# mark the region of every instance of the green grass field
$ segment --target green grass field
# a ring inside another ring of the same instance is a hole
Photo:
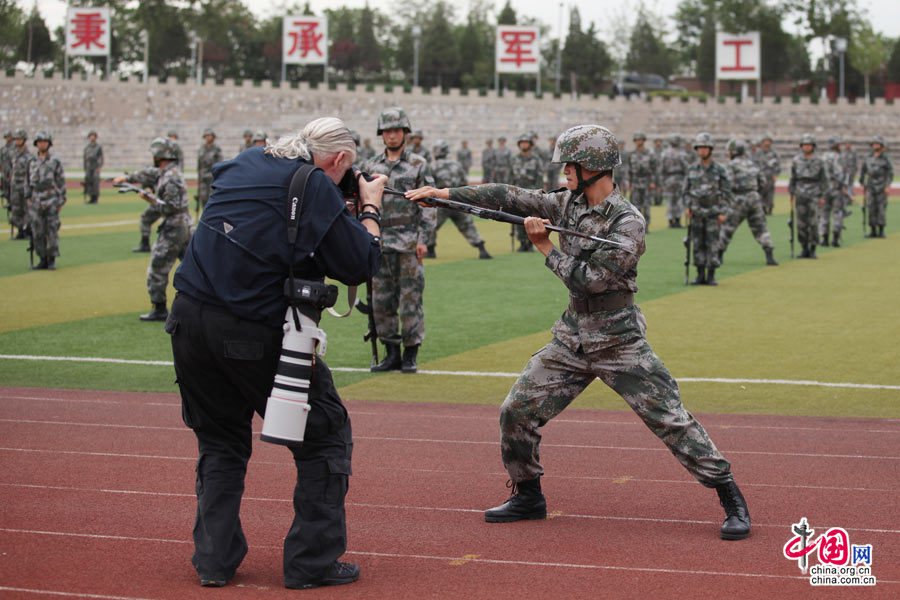
[[[888,240],[863,240],[858,203],[847,223],[843,249],[821,249],[818,261],[789,259],[786,197],[780,197],[769,223],[781,267],[764,267],[764,256],[744,223],[738,231],[719,271],[719,287],[684,287],[682,230],[666,230],[664,207],[655,207],[646,253],[639,266],[639,304],[648,318],[650,343],[678,379],[709,378],[830,382],[898,386],[894,340],[900,338],[900,323],[895,306],[900,290],[896,259],[900,254],[898,226],[888,225]],[[62,213],[61,254],[56,272],[30,272],[25,241],[0,240],[0,283],[5,301],[0,306],[0,354],[170,361],[169,339],[159,323],[141,323],[136,316],[150,308],[144,282],[149,255],[130,252],[138,241],[137,220],[144,203],[134,196],[104,191],[98,205],[85,205],[75,194]],[[531,354],[549,340],[549,329],[566,304],[567,290],[545,266],[540,253],[511,253],[508,225],[477,220],[495,260],[482,262],[449,221],[440,232],[436,260],[427,261],[425,300],[427,337],[420,354],[420,370],[518,373]],[[795,414],[900,418],[900,390],[813,386],[776,383],[681,382],[685,405],[698,412]],[[335,378],[345,398],[388,401],[500,404],[513,381],[511,377],[335,372]],[[0,358],[1,385],[175,392],[173,367]],[[329,337],[327,362],[333,367],[368,367],[370,347],[361,340],[366,327],[364,316],[356,313],[343,321],[326,315],[321,322]],[[574,405],[584,408],[628,409],[622,400],[597,381]],[[888,209],[889,216],[898,210],[895,200]]]

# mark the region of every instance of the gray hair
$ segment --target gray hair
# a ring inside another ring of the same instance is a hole
[[[311,153],[323,157],[333,155],[343,151],[349,156],[351,164],[356,159],[356,145],[349,129],[341,119],[333,117],[323,117],[310,122],[298,133],[281,137],[276,141],[267,143],[264,152],[276,158],[303,159],[310,160]]]

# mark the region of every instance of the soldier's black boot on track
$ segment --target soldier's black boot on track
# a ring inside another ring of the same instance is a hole
[[[864,237],[869,238],[873,238],[877,237],[877,233],[875,225],[870,227],[870,232],[869,234],[865,234]]]
[[[697,267],[697,277],[689,284],[694,285],[702,285],[706,283],[706,273],[704,267]]]
[[[149,236],[142,236],[139,246],[132,249],[132,252],[150,252]]]
[[[400,370],[401,366],[401,360],[399,344],[392,344],[385,343],[386,355],[382,362],[370,368],[370,372],[383,372]]]
[[[773,249],[764,249],[765,254],[766,258],[766,265],[777,266],[778,262],[774,258],[773,253]]]
[[[884,231],[884,226],[879,226],[878,229],[878,237],[880,238],[884,238],[886,237]]]
[[[838,231],[835,231],[833,236],[831,245],[836,248],[841,246],[840,245],[840,230],[836,230]]]
[[[476,246],[479,251],[479,259],[492,259],[492,255],[489,254],[485,248],[483,240]]]
[[[32,270],[43,270],[48,268],[48,264],[47,259],[43,258],[41,258],[38,264],[34,266],[31,266]]]
[[[809,248],[805,243],[802,247],[802,251],[800,255],[799,254],[799,258],[810,258],[810,253]]]
[[[750,534],[751,520],[746,502],[737,484],[732,481],[728,483],[720,485],[715,488],[718,494],[721,504],[725,510],[726,517],[721,527],[720,534],[722,539],[731,540],[738,540],[747,538]]]
[[[406,347],[405,348],[402,356],[401,367],[401,371],[404,373],[417,373],[417,353],[420,345],[415,345]]]
[[[508,500],[503,504],[485,511],[485,521],[490,523],[505,522],[512,522],[522,520],[536,520],[546,518],[546,501],[541,489],[539,477],[535,479],[511,484],[511,494]]]
[[[816,246],[814,245],[810,245],[808,253],[807,258],[813,259],[817,259],[816,250]]]
[[[705,281],[706,285],[717,286],[718,284],[715,278],[715,269],[716,268],[712,267],[708,269],[707,276]]]
[[[152,311],[140,316],[140,320],[145,321],[165,321],[169,315],[165,303],[154,303],[154,307]]]
[[[47,260],[47,267],[45,267],[49,270],[56,270],[55,259],[55,257],[49,257]]]

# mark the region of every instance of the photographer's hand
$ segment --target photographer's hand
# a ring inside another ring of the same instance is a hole
[[[383,191],[388,178],[384,174],[373,175],[373,180],[368,181],[363,177],[358,177],[361,205],[370,204],[376,207],[381,212]]]

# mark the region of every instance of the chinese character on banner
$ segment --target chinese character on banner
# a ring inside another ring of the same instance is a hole
[[[721,80],[755,80],[760,78],[760,32],[750,32],[742,34],[733,34],[721,32],[716,33],[716,77]]]
[[[297,16],[286,15],[283,20],[283,34],[282,39],[283,61],[287,64],[327,64],[328,48],[327,17]]]
[[[540,68],[539,29],[535,27],[497,26],[496,49],[496,72],[501,73],[538,73]]]
[[[101,8],[70,8],[67,13],[66,32],[66,47],[68,55],[108,56],[110,52],[110,33],[111,27],[109,7]]]

